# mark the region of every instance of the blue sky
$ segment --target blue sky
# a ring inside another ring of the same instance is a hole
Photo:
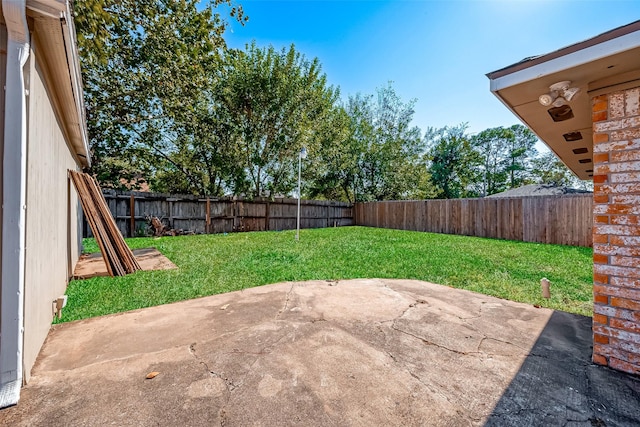
[[[253,40],[260,46],[288,47],[292,43],[308,58],[318,57],[330,84],[340,87],[343,99],[358,92],[370,94],[390,80],[404,101],[416,98],[414,124],[424,130],[429,127],[440,127],[468,122],[470,132],[475,133],[491,127],[512,125],[520,122],[489,92],[489,82],[485,74],[519,61],[526,57],[546,53],[640,19],[640,0],[504,1],[407,1],[268,1],[244,0],[239,2],[250,19],[244,27],[234,22],[225,36],[229,47],[242,48]]]

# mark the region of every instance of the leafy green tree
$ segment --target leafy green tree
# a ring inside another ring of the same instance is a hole
[[[479,195],[484,196],[493,194],[504,191],[507,187],[507,172],[505,166],[509,140],[513,137],[513,133],[508,129],[501,127],[487,129],[473,136],[471,140],[472,145],[481,160],[478,168],[479,172],[478,191]]]
[[[373,137],[359,166],[361,172],[361,194],[375,200],[391,200],[403,198],[407,198],[411,190],[418,185],[420,174],[423,169],[419,158],[426,148],[420,129],[412,124],[416,99],[404,103],[390,83],[385,87],[379,88],[371,114],[373,119]]]
[[[480,179],[477,184],[478,193],[483,196],[497,193],[511,188],[515,188],[530,182],[531,170],[530,160],[536,156],[535,144],[538,138],[529,129],[521,125],[514,125],[508,128],[500,127],[487,129],[472,137],[472,144],[481,159],[481,164],[479,165]]]
[[[305,162],[304,180],[309,183],[307,187],[307,195],[311,198],[323,198],[329,200],[341,200],[353,203],[356,199],[357,190],[355,186],[358,170],[358,161],[363,149],[359,144],[362,140],[355,138],[352,118],[342,106],[336,105],[319,125],[319,130],[315,134],[313,146],[314,148]]]
[[[339,92],[327,84],[318,59],[308,60],[292,46],[278,51],[274,47],[260,48],[253,43],[243,51],[235,50],[227,54],[222,78],[224,85],[220,89],[220,106],[228,112],[240,173],[232,190],[237,193],[246,192],[256,196],[290,192],[295,188],[298,156],[301,147],[307,147],[311,152],[322,124],[330,115]]]
[[[509,189],[516,188],[531,182],[531,160],[538,154],[535,145],[538,140],[537,136],[529,129],[522,125],[517,124],[508,128],[507,133],[508,137],[506,141],[506,153],[504,165],[504,169],[507,175]]]
[[[532,174],[534,182],[538,184],[550,184],[556,186],[562,186],[580,188],[582,187],[580,181],[570,170],[554,153],[548,151],[531,160],[532,166]]]
[[[246,19],[240,7],[233,7],[229,0],[215,0],[199,10],[199,0],[176,1],[170,0],[80,0],[75,2],[78,42],[85,85],[85,94],[90,142],[94,162],[91,170],[104,186],[119,187],[137,179],[150,177],[160,171],[168,185],[167,176],[174,183],[168,186],[203,193],[215,190],[216,183],[207,183],[202,180],[202,171],[193,168],[195,153],[189,151],[199,143],[210,145],[224,135],[203,142],[189,122],[209,108],[202,100],[203,93],[207,93],[215,82],[220,53],[226,48],[223,36],[227,24],[214,9],[221,4],[231,5],[231,17],[243,23]],[[208,164],[220,171],[222,164]]]
[[[435,189],[435,197],[444,199],[478,196],[474,189],[474,184],[478,181],[477,168],[481,160],[478,154],[472,147],[469,137],[466,132],[468,124],[464,123],[457,126],[438,129],[429,128],[426,137],[429,147],[427,154],[428,166],[432,184]]]

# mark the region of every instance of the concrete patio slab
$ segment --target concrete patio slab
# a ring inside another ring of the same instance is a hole
[[[0,423],[5,425],[44,426],[267,425],[403,425],[463,426],[468,425],[637,425],[640,421],[640,379],[591,364],[590,319],[418,281],[369,279],[332,282],[284,283],[54,326],[17,406],[0,411]],[[148,372],[160,372],[152,379],[146,379]]]

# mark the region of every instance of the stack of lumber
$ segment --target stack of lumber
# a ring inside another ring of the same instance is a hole
[[[125,242],[111,214],[101,190],[96,180],[87,174],[70,170],[69,173],[80,198],[84,213],[102,253],[109,275],[114,276],[122,276],[142,269],[132,252]]]

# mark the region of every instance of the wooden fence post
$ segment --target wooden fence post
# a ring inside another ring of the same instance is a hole
[[[207,197],[206,202],[206,222],[205,229],[206,227],[205,233],[208,234],[210,233],[210,226],[211,222],[210,211],[210,201],[209,197]]]
[[[134,237],[135,235],[135,199],[133,194],[131,194],[130,197],[130,230],[129,237]]]
[[[267,231],[269,230],[270,212],[270,202],[268,201],[266,202],[265,213],[265,231]]]

